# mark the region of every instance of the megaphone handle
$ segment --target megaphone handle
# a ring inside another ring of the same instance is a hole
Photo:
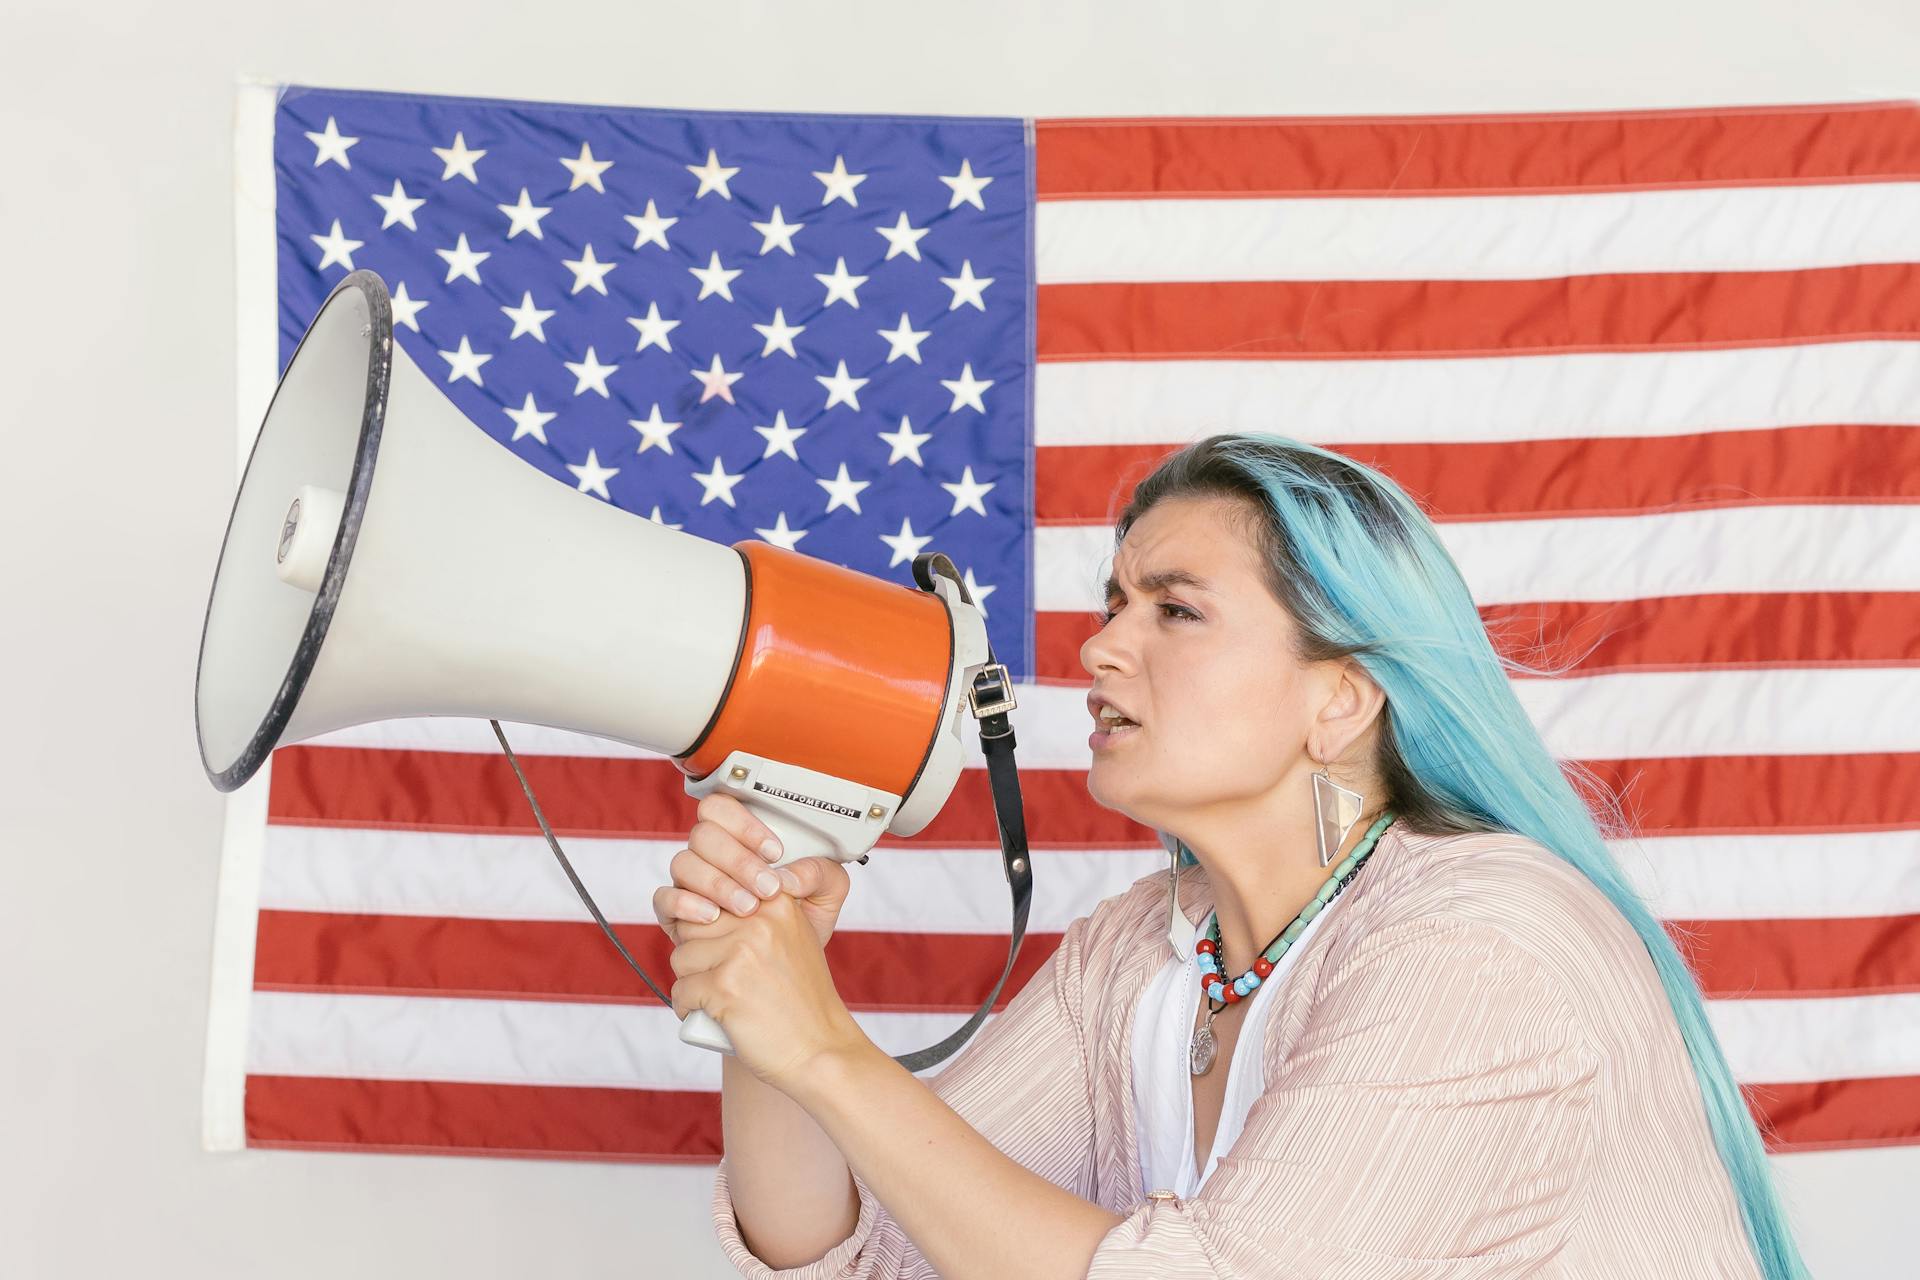
[[[725,1031],[718,1022],[703,1010],[695,1009],[688,1014],[682,1022],[678,1038],[686,1043],[734,1056],[735,1050]]]

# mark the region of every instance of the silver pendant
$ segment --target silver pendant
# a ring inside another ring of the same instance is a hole
[[[1189,1058],[1190,1074],[1200,1076],[1208,1073],[1215,1059],[1217,1046],[1215,1038],[1211,1030],[1211,1014],[1195,1032],[1191,1040]]]

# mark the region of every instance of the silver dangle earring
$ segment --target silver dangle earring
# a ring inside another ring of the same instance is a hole
[[[1322,770],[1313,775],[1314,798],[1320,866],[1329,867],[1333,855],[1343,844],[1346,837],[1360,817],[1364,798],[1362,794],[1339,786]]]

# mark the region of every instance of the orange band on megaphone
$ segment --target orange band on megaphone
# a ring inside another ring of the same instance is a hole
[[[692,778],[703,778],[737,750],[807,768],[905,797],[918,775],[939,726],[952,659],[951,626],[945,603],[936,596],[754,540],[734,544],[747,563],[748,611],[744,641],[716,720],[677,765]]]

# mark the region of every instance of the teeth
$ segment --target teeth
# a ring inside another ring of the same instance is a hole
[[[1100,713],[1100,720],[1103,725],[1111,726],[1130,725],[1135,723],[1109,706],[1102,706]]]

